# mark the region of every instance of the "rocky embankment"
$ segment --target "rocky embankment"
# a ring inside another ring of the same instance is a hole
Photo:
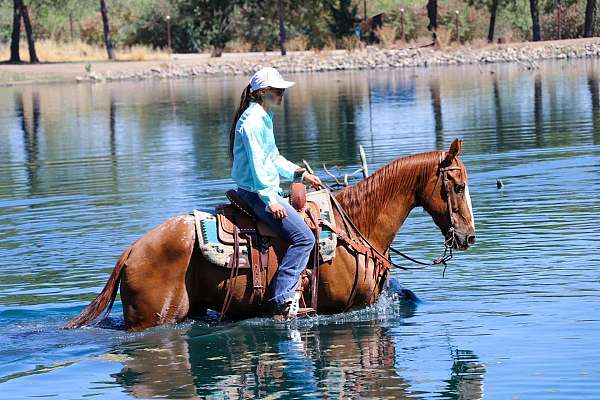
[[[189,78],[210,75],[249,75],[263,66],[273,66],[284,72],[319,72],[323,71],[436,66],[451,65],[504,63],[518,63],[529,69],[538,68],[537,61],[551,60],[591,58],[600,58],[600,40],[593,42],[584,42],[572,41],[506,45],[477,49],[466,46],[445,50],[431,48],[393,49],[384,49],[373,47],[355,51],[332,51],[292,53],[285,57],[270,55],[262,57],[244,57],[224,59],[213,58],[208,61],[196,62],[191,57],[189,62],[166,62],[141,71],[120,72],[116,69],[100,73],[92,72],[76,77],[77,82],[97,82],[121,80],[165,79]]]

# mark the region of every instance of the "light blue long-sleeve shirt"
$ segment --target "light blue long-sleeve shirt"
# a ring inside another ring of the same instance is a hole
[[[233,151],[233,162],[231,176],[238,186],[246,190],[258,193],[259,197],[269,206],[277,203],[276,195],[282,191],[280,187],[280,175],[290,180],[294,178],[294,171],[300,167],[296,164],[288,160],[280,154],[275,143],[273,129],[272,112],[267,113],[261,105],[251,101],[249,106],[242,114],[236,123]]]

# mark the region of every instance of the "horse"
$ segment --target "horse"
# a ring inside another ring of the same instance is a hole
[[[197,245],[194,218],[190,215],[179,215],[170,218],[138,239],[121,254],[103,290],[79,315],[63,326],[68,329],[88,325],[108,307],[105,317],[110,312],[118,291],[119,283],[126,331],[133,332],[168,323],[176,323],[188,318],[200,318],[206,315],[208,309],[219,310],[230,289],[228,317],[241,319],[259,316],[264,312],[263,306],[250,301],[253,287],[251,270],[243,270],[236,276],[230,278],[230,270],[211,263],[203,257]],[[368,177],[335,193],[335,198],[358,230],[374,249],[381,254],[385,253],[412,209],[422,207],[432,218],[446,240],[454,250],[467,250],[475,241],[475,224],[469,192],[467,171],[460,157],[463,140],[455,139],[447,151],[433,151],[398,158],[379,169]],[[339,242],[333,260],[319,264],[317,314],[332,314],[374,303],[384,289],[385,274],[376,274],[372,263],[359,262],[351,250]],[[282,240],[273,244],[278,260],[285,253],[286,243]],[[341,214],[334,209],[334,218],[339,227],[343,222]],[[271,270],[266,278],[267,288],[276,272]]]

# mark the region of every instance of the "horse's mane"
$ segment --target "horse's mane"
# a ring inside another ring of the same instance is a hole
[[[434,174],[439,162],[440,150],[407,156],[394,160],[376,171],[371,175],[354,185],[345,188],[336,194],[336,198],[361,232],[368,236],[375,225],[377,213],[394,199],[394,195],[403,190],[416,190],[427,183],[426,178]]]

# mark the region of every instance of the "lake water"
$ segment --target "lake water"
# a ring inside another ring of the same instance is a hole
[[[422,301],[418,304],[404,303],[391,290],[373,307],[344,314],[301,321],[287,328],[262,318],[217,326],[194,320],[132,334],[122,331],[121,303],[117,303],[109,320],[95,327],[66,331],[58,328],[77,313],[101,290],[119,254],[134,240],[170,216],[224,202],[224,191],[232,186],[227,161],[227,128],[245,82],[243,77],[207,78],[180,81],[8,87],[0,88],[0,399],[51,397],[61,398],[253,398],[312,398],[567,399],[600,399],[600,65],[595,61],[543,64],[540,71],[529,71],[515,65],[287,75],[298,82],[275,115],[276,138],[281,153],[295,162],[307,159],[325,180],[322,163],[341,173],[352,173],[359,165],[358,144],[365,146],[371,171],[407,154],[447,148],[454,137],[464,138],[463,159],[468,169],[477,231],[477,244],[466,252],[456,253],[444,277],[440,268],[394,273],[394,281],[412,289]],[[442,238],[427,213],[415,209],[397,237],[394,245],[417,257],[430,260],[440,253]],[[504,181],[504,189],[496,189],[496,178]]]

